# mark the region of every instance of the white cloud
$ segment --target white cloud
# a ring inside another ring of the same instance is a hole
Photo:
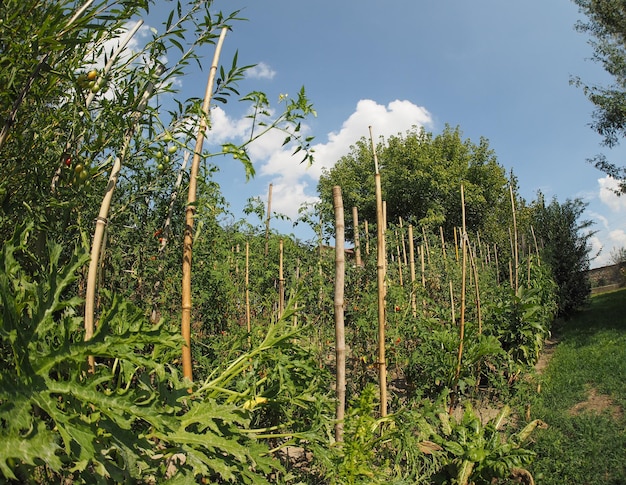
[[[609,232],[609,236],[610,240],[614,243],[614,247],[623,248],[621,247],[626,247],[626,233],[625,231],[620,229],[616,229]]]
[[[247,77],[254,79],[268,79],[270,80],[274,78],[276,74],[276,71],[272,69],[269,65],[263,62],[261,62],[256,65],[247,71]]]
[[[268,177],[273,185],[272,210],[296,218],[299,209],[303,204],[317,201],[316,187],[323,168],[329,169],[343,156],[350,152],[350,147],[363,137],[369,138],[369,125],[376,140],[403,133],[415,126],[419,127],[431,125],[432,121],[431,115],[426,109],[406,100],[396,100],[385,106],[372,100],[361,100],[357,103],[355,111],[342,123],[340,130],[328,133],[325,140],[313,145],[315,161],[310,167],[305,163],[300,163],[304,155],[303,151],[293,155],[294,145],[283,145],[286,134],[278,130],[271,131],[248,146],[248,153],[256,168],[258,177]],[[225,142],[242,143],[250,136],[251,120],[245,117],[232,118],[220,107],[214,107],[211,112],[211,130],[207,133],[206,142],[211,145],[218,145]],[[300,133],[303,137],[312,134],[310,126],[302,122]],[[265,200],[266,194],[258,194]]]
[[[289,217],[293,220],[297,219],[299,209],[303,204],[310,203],[315,203],[319,201],[319,197],[306,194],[308,186],[307,182],[289,183],[280,183],[273,184],[272,190],[272,212],[283,214]]]
[[[326,141],[313,145],[315,162],[310,167],[300,162],[299,153],[292,157],[293,148],[285,147],[276,150],[282,143],[285,134],[278,133],[262,141],[263,145],[270,154],[266,161],[261,163],[259,174],[276,178],[272,194],[276,194],[276,202],[272,202],[277,211],[291,216],[296,214],[299,207],[304,203],[317,200],[317,196],[308,194],[309,181],[313,182],[311,191],[314,191],[323,168],[329,169],[343,156],[349,154],[350,146],[363,137],[369,137],[369,126],[372,126],[373,135],[377,141],[379,137],[387,137],[405,132],[414,125],[419,127],[430,125],[432,121],[430,113],[424,108],[405,100],[395,100],[386,106],[371,100],[359,100],[355,110],[342,125],[339,131],[329,133]],[[311,133],[309,127],[302,125],[302,133],[306,136]]]
[[[615,191],[619,189],[619,182],[610,176],[606,176],[597,180],[600,187],[599,195],[600,201],[614,211],[626,210],[626,197],[617,195]]]

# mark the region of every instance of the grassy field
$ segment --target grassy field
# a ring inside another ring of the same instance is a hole
[[[537,378],[530,393],[531,417],[544,420],[549,426],[536,432],[534,449],[538,455],[531,469],[538,484],[626,484],[626,290],[593,296],[590,308],[558,326],[553,335],[558,342],[546,367]],[[536,392],[536,384],[540,384],[540,392]]]

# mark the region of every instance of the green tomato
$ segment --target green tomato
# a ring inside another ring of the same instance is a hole
[[[84,170],[84,166],[80,163],[76,165],[74,170],[76,174],[80,174]]]
[[[164,170],[164,165],[161,163],[157,165],[157,169],[160,171]]]
[[[88,178],[88,174],[89,175],[87,170],[83,170],[79,175],[79,179],[82,181],[84,181]]]
[[[157,151],[155,154],[155,158],[160,159],[163,157],[163,152],[161,151]]]
[[[169,154],[173,154],[177,151],[177,147],[175,145],[171,145],[170,147],[169,145],[168,152]]]

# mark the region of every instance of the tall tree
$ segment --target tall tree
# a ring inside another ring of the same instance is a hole
[[[447,127],[437,136],[415,127],[402,135],[392,136],[377,148],[380,164],[381,182],[387,205],[387,221],[397,221],[399,217],[410,223],[436,231],[440,225],[452,238],[453,228],[461,226],[460,191],[461,183],[465,188],[467,211],[467,226],[470,231],[483,231],[501,229],[503,224],[497,222],[500,209],[509,213],[508,198],[508,179],[486,139],[482,138],[478,144],[463,138],[460,128]],[[320,178],[318,189],[326,212],[332,208],[332,186],[341,185],[346,206],[358,207],[361,220],[375,221],[376,208],[375,201],[372,151],[365,139],[361,139],[353,146],[350,154],[342,157],[330,171],[326,171]],[[346,224],[347,237],[352,238],[352,221]],[[329,211],[326,219],[331,220]]]
[[[589,268],[591,248],[589,242],[594,233],[589,229],[593,222],[580,219],[587,205],[581,199],[567,200],[563,203],[559,203],[555,197],[550,203],[546,205],[543,195],[539,194],[538,198],[531,206],[533,224],[538,238],[543,247],[542,254],[542,261],[550,266],[554,280],[558,284],[559,310],[560,315],[568,315],[580,308],[586,303],[590,293],[590,285],[587,273]]]
[[[614,82],[608,87],[585,84],[578,76],[571,81],[583,89],[584,93],[595,106],[591,127],[603,137],[603,145],[610,148],[619,144],[620,139],[626,136],[626,3],[622,0],[573,0],[588,20],[578,22],[576,26],[577,30],[591,35],[590,43],[594,50],[594,61],[599,62],[612,77]],[[608,160],[604,154],[600,154],[589,160],[599,169],[620,181],[620,188],[622,192],[626,191],[626,168]]]

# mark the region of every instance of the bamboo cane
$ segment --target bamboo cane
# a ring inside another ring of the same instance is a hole
[[[473,272],[473,276],[475,287],[476,304],[477,310],[478,334],[482,334],[482,322],[481,305],[479,285],[478,273],[476,261],[476,257],[470,251],[470,264]]]
[[[362,266],[360,246],[359,232],[358,211],[356,206],[352,208],[353,219],[354,235],[355,256],[356,260],[356,267],[361,267]]]
[[[514,288],[517,295],[519,283],[519,266],[518,243],[518,235],[516,217],[516,212],[514,196],[513,189],[512,185],[509,185],[510,192],[513,222],[514,244],[514,251],[515,277],[514,281],[515,285]]]
[[[453,283],[452,280],[449,280],[449,293],[451,305],[451,321],[453,326],[456,326],[455,304],[454,299]]]
[[[422,224],[422,231],[424,243],[424,245],[426,253],[426,258],[429,265],[430,265],[430,254],[429,245],[425,230],[425,228]]]
[[[192,163],[189,184],[183,250],[182,307],[181,332],[184,342],[182,349],[183,376],[191,381],[193,380],[191,346],[191,310],[192,306],[191,289],[191,274],[193,247],[193,228],[196,209],[197,181],[204,142],[205,132],[208,126],[209,111],[216,71],[217,71],[220,53],[228,27],[224,27],[221,31],[216,47],[208,78],[202,109],[202,115],[200,119]]]
[[[366,241],[365,249],[366,251],[366,255],[370,255],[369,234],[368,222],[366,219],[364,222],[364,229]]]
[[[337,400],[335,434],[335,438],[337,442],[343,441],[343,421],[345,414],[346,386],[346,357],[344,315],[345,255],[345,236],[344,213],[341,190],[340,186],[333,186],[333,201],[335,216],[335,237],[336,241],[335,250],[335,290],[334,297],[336,349],[336,394]]]
[[[283,243],[283,239],[280,239],[279,244],[279,279],[278,284],[279,288],[278,309],[278,318],[280,319],[282,316],[284,311],[285,295],[285,290],[284,285],[285,281],[284,279],[283,264],[284,248]]]
[[[454,391],[456,391],[461,370],[465,333],[466,284],[467,251],[467,238],[465,216],[465,211],[464,188],[461,184],[462,227],[463,232],[462,237],[462,270],[461,293],[461,298],[459,338],[459,344],[457,358],[457,365],[454,380]],[[452,409],[452,402],[451,400],[450,413]]]
[[[394,232],[396,240],[396,250],[398,263],[399,281],[399,286],[403,288],[403,275],[402,262],[400,250],[398,231],[394,229]]]
[[[250,242],[246,241],[245,262],[245,294],[246,316],[246,324],[248,339],[250,339],[251,331],[251,323],[250,302],[249,279],[249,243]]]
[[[454,232],[455,250],[455,259],[458,263],[459,259],[458,243],[457,232],[457,227],[454,227],[453,234]]]
[[[95,303],[98,269],[102,245],[109,212],[115,187],[122,167],[122,162],[125,158],[140,117],[147,106],[154,87],[154,83],[149,83],[146,88],[136,110],[133,114],[134,121],[125,135],[124,142],[119,156],[115,157],[111,170],[105,195],[102,201],[96,221],[90,256],[85,299],[85,341],[91,340],[94,332]],[[89,369],[93,372],[95,364],[93,357],[89,357]]]
[[[541,266],[541,261],[539,253],[539,250],[536,237],[533,226],[531,224],[531,233],[533,238],[535,249],[536,254],[537,258],[537,262],[538,266]]]
[[[267,260],[269,249],[269,234],[270,228],[271,212],[272,192],[273,188],[273,184],[270,183],[269,186],[268,193],[267,210],[266,221],[265,244],[265,250],[264,254],[267,262]]]
[[[411,304],[413,318],[417,316],[416,293],[416,277],[414,255],[413,227],[413,226],[409,224],[408,228],[409,250],[409,262],[410,266],[411,286]]]
[[[399,217],[399,223],[401,239],[402,244],[403,262],[406,267],[408,265],[407,256],[406,245],[404,236],[403,225],[403,221],[401,217]]]
[[[496,282],[498,286],[500,285],[499,270],[499,264],[498,257],[497,246],[495,243],[493,248],[494,254],[494,260],[496,268]]]
[[[442,226],[439,226],[440,237],[442,246],[442,255],[444,260],[446,260],[446,249],[444,235]]]
[[[378,297],[378,338],[379,342],[378,355],[380,398],[380,412],[383,417],[387,415],[387,404],[385,342],[385,273],[386,261],[384,234],[385,223],[384,218],[380,175],[378,161],[371,126],[369,127],[371,144],[375,166],[375,188],[377,208],[377,275]]]

